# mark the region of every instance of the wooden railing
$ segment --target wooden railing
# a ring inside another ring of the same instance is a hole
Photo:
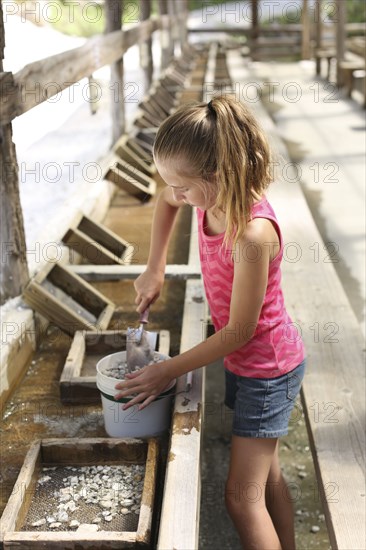
[[[112,65],[112,78],[119,87],[118,100],[112,106],[112,142],[116,140],[124,131],[123,70],[123,55],[132,46],[137,44],[141,46],[141,60],[146,77],[147,85],[151,85],[152,65],[151,37],[156,30],[161,31],[161,69],[165,68],[174,54],[174,45],[176,40],[180,41],[182,48],[186,40],[187,1],[183,0],[158,0],[159,15],[150,17],[150,2],[141,0],[141,12],[143,20],[127,29],[119,29],[106,34],[92,37],[81,47],[28,64],[17,73],[3,72],[2,61],[5,47],[2,3],[0,3],[0,152],[1,229],[2,245],[6,247],[5,261],[1,260],[1,303],[20,294],[29,278],[26,256],[26,249],[22,211],[20,201],[16,152],[12,139],[12,120],[61,92],[105,65]],[[115,7],[121,15],[122,5],[121,0],[109,0],[106,4],[107,29],[111,31],[116,25],[120,27],[121,17],[115,18]]]

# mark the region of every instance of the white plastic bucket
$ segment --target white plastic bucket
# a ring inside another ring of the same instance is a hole
[[[170,411],[173,393],[174,392],[175,380],[171,382],[164,392],[145,408],[140,412],[137,404],[126,410],[122,410],[122,405],[130,400],[131,396],[115,401],[114,396],[119,392],[114,387],[122,380],[107,376],[102,372],[106,369],[126,361],[126,350],[106,356],[97,363],[97,386],[101,393],[105,426],[106,431],[110,437],[146,437],[158,435],[168,429],[170,425]],[[165,355],[156,353],[157,357],[162,360],[170,358]]]

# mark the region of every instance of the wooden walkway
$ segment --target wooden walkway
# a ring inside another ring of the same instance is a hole
[[[268,196],[276,211],[283,231],[285,243],[293,248],[288,250],[288,261],[284,261],[282,266],[285,300],[290,314],[302,333],[307,351],[308,365],[302,393],[304,412],[307,420],[308,430],[332,548],[342,550],[364,550],[365,502],[365,474],[364,463],[365,441],[365,394],[364,343],[359,324],[332,263],[321,261],[312,261],[306,253],[317,243],[323,251],[323,242],[305,199],[293,166],[287,181],[277,182],[271,186]],[[267,132],[275,149],[283,158],[284,165],[289,163],[288,153],[273,123],[259,101],[250,105]],[[236,51],[228,53],[232,79],[236,82],[253,82],[254,75],[246,70]]]

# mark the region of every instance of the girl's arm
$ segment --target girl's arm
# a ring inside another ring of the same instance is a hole
[[[164,277],[168,247],[170,238],[178,210],[185,203],[174,200],[172,191],[169,187],[165,187],[158,197],[154,212],[151,234],[150,248],[146,271],[137,278],[134,284],[137,294],[135,301],[138,305],[137,310],[140,313],[144,311],[149,304],[157,300],[164,282]]]
[[[164,390],[171,380],[186,373],[211,363],[229,354],[245,345],[252,337],[256,328],[267,287],[270,252],[268,244],[273,239],[272,226],[268,220],[258,218],[249,223],[245,236],[237,243],[240,254],[235,256],[234,265],[234,276],[230,308],[230,317],[227,325],[203,342],[189,350],[164,362],[148,366],[141,370],[128,376],[129,380],[117,384],[116,389],[123,389],[116,398],[135,393],[139,394],[127,403],[124,408],[143,402],[140,409],[147,405]]]

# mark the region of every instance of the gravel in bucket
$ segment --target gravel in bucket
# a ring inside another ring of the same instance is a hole
[[[121,380],[125,379],[126,372],[128,374],[127,361],[120,361],[116,360],[115,362],[107,366],[100,367],[99,370],[100,373],[108,377],[117,379]],[[154,360],[148,364],[155,364],[163,361],[163,360],[158,353],[154,353]],[[140,367],[136,367],[134,371],[140,370]]]

